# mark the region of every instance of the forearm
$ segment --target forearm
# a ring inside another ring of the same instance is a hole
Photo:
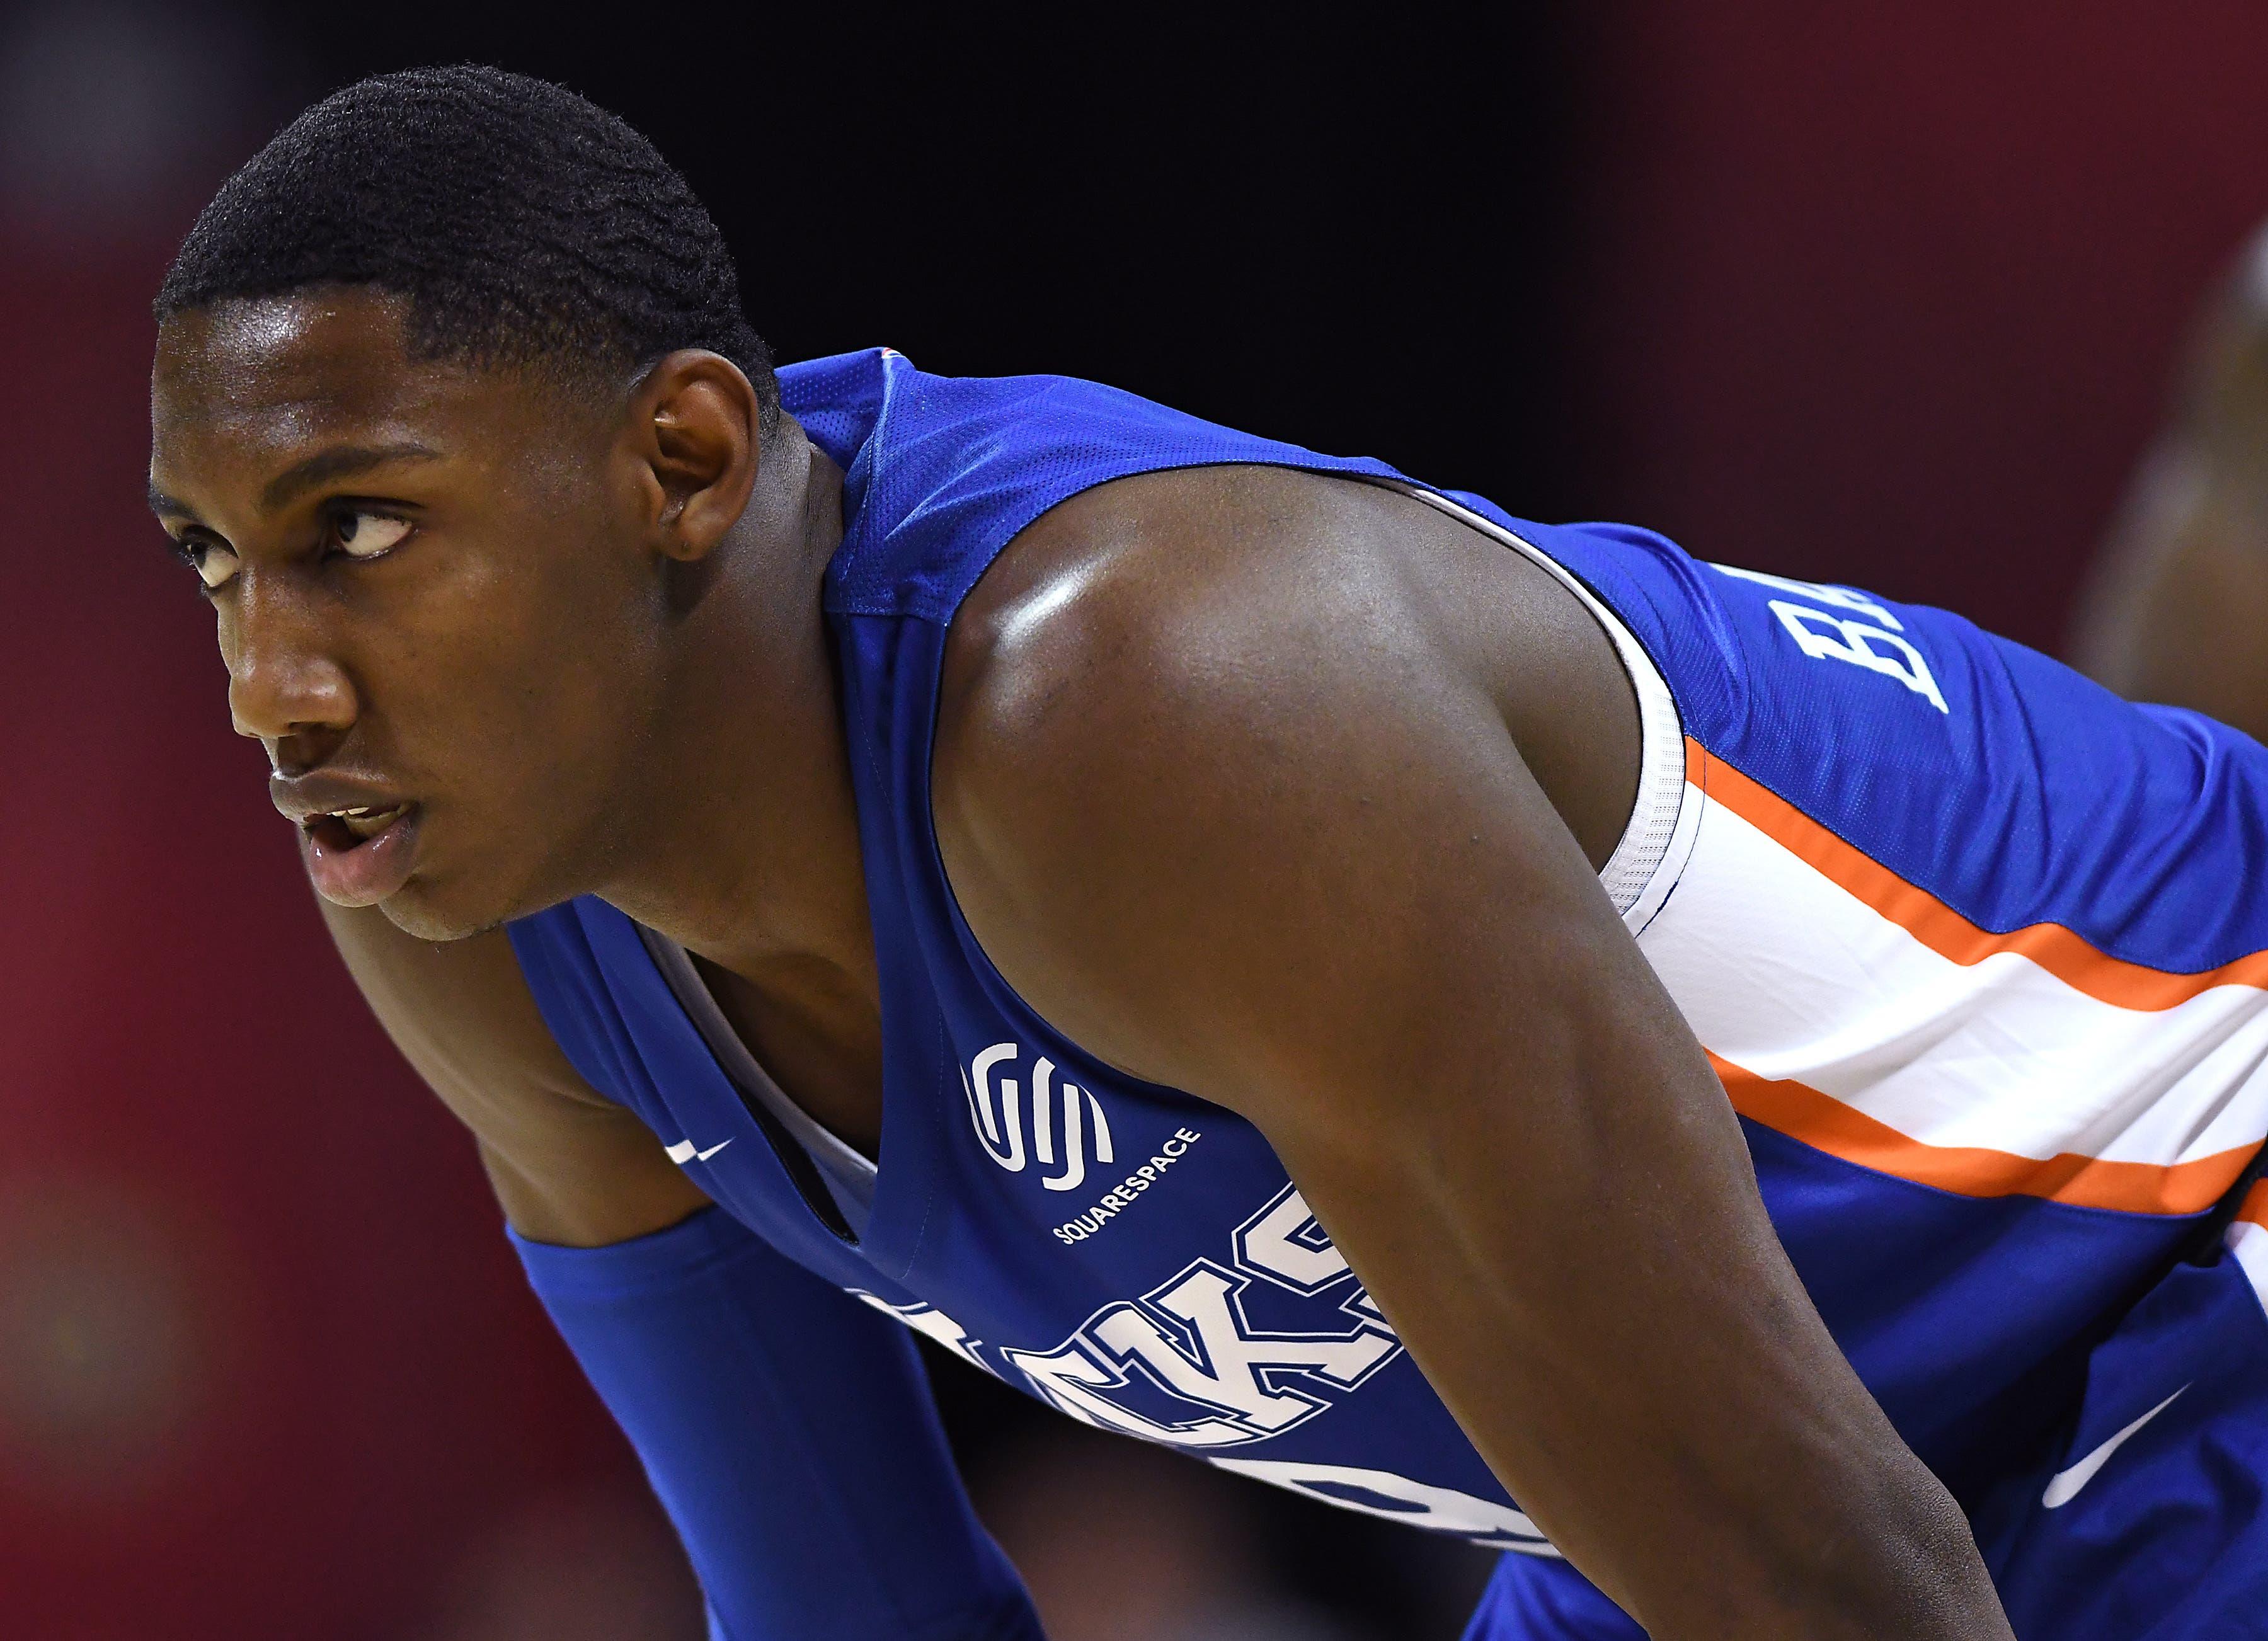
[[[1041,1630],[1015,1574],[972,1514],[931,1409],[919,1361],[905,1330],[787,1262],[719,1211],[711,1210],[659,1234],[600,1248],[563,1248],[515,1239],[534,1284],[600,1394],[630,1437],[686,1546],[725,1641],[1039,1641]]]
[[[1510,1190],[1469,1119],[1462,1144],[1403,1150],[1389,1140],[1337,1166],[1317,1156],[1292,1163],[1309,1199],[1492,1468],[1564,1554],[1662,1640],[2004,1641],[2009,1631],[1963,1516],[1944,1488],[1911,1453],[1833,1344],[1756,1205],[1713,1214],[1628,1154],[1557,1184],[1530,1178]]]

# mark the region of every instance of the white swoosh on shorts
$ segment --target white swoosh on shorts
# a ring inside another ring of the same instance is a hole
[[[2041,1498],[2043,1507],[2053,1510],[2068,1503],[2088,1484],[2119,1447],[2191,1387],[2186,1384],[2142,1415],[2116,1432],[2073,1465],[2052,1476]]]
[[[681,1166],[690,1160],[704,1161],[733,1142],[729,1138],[704,1150],[697,1150],[693,1141],[688,1140],[666,1146],[665,1151],[670,1160]]]

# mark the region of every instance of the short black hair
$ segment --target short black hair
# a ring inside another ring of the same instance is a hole
[[[736,265],[714,223],[683,177],[631,126],[563,86],[492,68],[467,65],[410,70],[363,79],[306,109],[237,172],[204,209],[177,254],[153,305],[160,320],[228,298],[262,297],[329,282],[376,286],[407,299],[414,355],[475,364],[624,371],[678,348],[707,348],[732,360],[755,386],[766,432],[777,418],[778,390],[770,351],[742,312]]]

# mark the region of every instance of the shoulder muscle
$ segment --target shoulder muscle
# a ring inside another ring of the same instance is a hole
[[[948,663],[934,784],[939,839],[964,911],[1002,969],[1059,1026],[1130,1071],[1204,1093],[1257,1011],[1285,1025],[1354,982],[1353,962],[1377,985],[1430,986],[1449,953],[1424,948],[1461,929],[1497,941],[1547,899],[1575,907],[1600,939],[1621,933],[1591,874],[1627,813],[1635,714],[1605,637],[1546,574],[1409,498],[1270,469],[1122,481],[1042,519],[980,589]],[[1572,723],[1596,764],[1546,793],[1513,737],[1567,740]],[[1287,950],[1323,957],[1321,941],[1340,949],[1336,977],[1281,972]],[[1572,837],[1562,810],[1593,818],[1594,840]],[[1565,631],[1563,600],[1588,633]]]

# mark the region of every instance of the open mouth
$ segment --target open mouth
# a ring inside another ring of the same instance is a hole
[[[324,898],[344,907],[372,906],[401,889],[415,867],[423,810],[415,803],[406,802],[388,806],[364,806],[317,813],[303,820],[301,837],[303,857],[314,887]]]
[[[408,813],[413,806],[404,803],[383,809],[366,806],[321,813],[309,818],[304,824],[310,835],[328,850],[342,853],[352,850],[380,835]]]

